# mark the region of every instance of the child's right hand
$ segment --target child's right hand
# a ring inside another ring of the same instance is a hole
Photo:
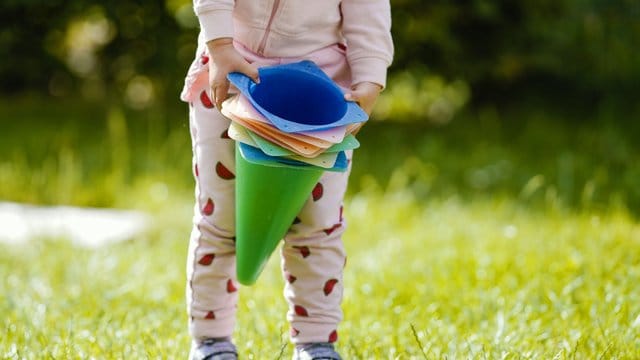
[[[215,104],[219,110],[222,103],[227,97],[230,84],[227,75],[231,72],[239,72],[251,77],[257,84],[259,81],[258,68],[251,64],[240,55],[235,49],[231,38],[220,38],[209,41],[207,44],[210,56],[209,69],[209,81]]]

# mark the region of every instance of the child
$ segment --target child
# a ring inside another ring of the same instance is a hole
[[[390,0],[328,0],[318,1],[296,0],[194,0],[194,7],[201,26],[197,56],[189,71],[181,98],[190,103],[190,122],[193,150],[193,165],[196,184],[196,201],[194,223],[189,248],[187,297],[190,331],[193,341],[190,359],[237,359],[237,354],[231,338],[234,329],[238,286],[235,279],[234,177],[235,164],[234,141],[227,136],[228,121],[218,110],[230,91],[226,77],[229,72],[241,72],[259,82],[257,67],[308,60],[313,61],[345,90],[345,99],[357,102],[369,114],[386,80],[386,71],[392,60],[393,48],[390,32]],[[348,173],[326,172],[319,181],[285,238],[281,254],[286,299],[289,305],[287,317],[291,327],[291,340],[296,345],[294,359],[341,359],[332,345],[338,338],[337,327],[342,318],[342,274],[346,259],[341,237],[345,229],[342,213],[342,201],[347,187]]]

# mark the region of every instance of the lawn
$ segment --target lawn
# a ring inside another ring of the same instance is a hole
[[[358,150],[345,212],[349,225],[345,239],[349,254],[344,305],[345,316],[338,346],[346,359],[600,359],[640,359],[640,227],[637,222],[638,170],[629,165],[638,163],[637,130],[618,127],[608,119],[566,123],[542,112],[522,116],[488,110],[466,115],[441,128],[426,124],[372,123],[361,133],[362,149]],[[3,117],[23,119],[8,125],[1,139],[0,198],[19,201],[133,208],[151,212],[155,225],[149,233],[130,241],[93,249],[80,248],[63,239],[36,239],[24,245],[0,245],[0,328],[0,357],[11,359],[95,359],[185,358],[189,346],[184,300],[185,261],[191,209],[191,187],[188,133],[180,114],[132,114],[116,109],[103,109],[87,124],[88,108],[52,108],[47,114],[2,104]],[[236,339],[242,359],[287,359],[291,356],[278,263],[274,257],[255,286],[242,288]],[[156,121],[164,116],[176,116],[177,127]]]

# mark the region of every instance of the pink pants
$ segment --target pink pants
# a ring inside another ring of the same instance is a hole
[[[208,80],[208,56],[204,54],[192,64],[181,98],[190,103],[190,122],[193,150],[193,166],[196,183],[196,206],[187,262],[187,300],[191,334],[194,339],[231,336],[235,326],[236,304],[238,300],[238,285],[235,278],[235,206],[234,202],[235,166],[234,141],[227,136],[229,121],[213,106]],[[281,253],[281,263],[285,286],[285,297],[289,306],[287,317],[291,326],[291,338],[293,343],[322,342],[333,342],[337,340],[337,327],[342,318],[341,308],[343,273],[346,257],[341,237],[346,227],[342,215],[342,204],[347,185],[349,173],[326,172],[321,178],[285,238]],[[349,87],[350,75],[344,52],[337,46],[327,47],[302,58],[261,58],[236,43],[237,48],[247,60],[259,66],[293,62],[305,59],[312,60],[342,87]]]

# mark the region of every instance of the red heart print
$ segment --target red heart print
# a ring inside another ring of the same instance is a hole
[[[341,227],[341,224],[339,223],[334,225],[330,228],[322,230],[328,235],[331,235],[335,230]]]
[[[312,192],[312,196],[314,201],[317,201],[321,199],[323,195],[323,186],[321,183],[317,183]]]
[[[228,293],[232,293],[237,291],[237,289],[233,283],[232,279],[228,279],[227,284],[227,291]]]
[[[212,214],[214,210],[214,204],[212,199],[210,198],[209,197],[205,206],[202,211],[203,214],[208,216]]]
[[[304,317],[308,317],[308,313],[306,309],[303,307],[299,305],[295,305],[294,308],[296,315]]]
[[[210,254],[206,254],[200,258],[201,259],[197,262],[201,265],[207,266],[211,264],[213,261],[215,257],[215,254],[211,253]]]
[[[200,95],[200,99],[204,107],[210,109],[214,107],[214,105],[213,103],[207,94],[206,91],[202,91]]]
[[[293,284],[297,279],[298,278],[289,273],[287,273],[286,276],[287,281],[291,284]]]
[[[304,258],[308,257],[310,255],[310,251],[309,247],[305,246],[294,246],[292,247],[298,249],[298,250],[303,257]]]
[[[338,280],[334,278],[325,282],[323,289],[325,296],[328,296],[333,290],[338,281]]]
[[[216,167],[215,169],[218,176],[223,179],[227,180],[231,180],[235,178],[235,175],[226,167],[220,162],[217,162]]]
[[[330,333],[328,340],[329,343],[333,343],[337,341],[338,339],[338,335],[337,330],[335,330]]]

